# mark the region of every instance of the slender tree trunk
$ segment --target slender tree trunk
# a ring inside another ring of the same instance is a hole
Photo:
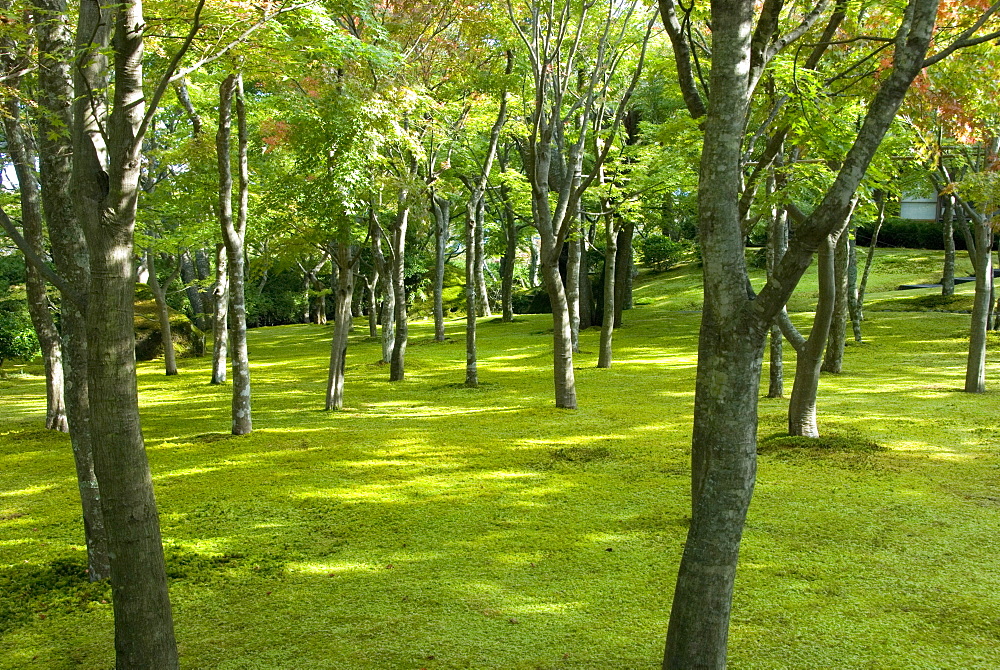
[[[185,286],[185,292],[191,311],[191,319],[197,329],[193,336],[193,354],[199,357],[205,354],[205,334],[208,329],[206,310],[202,300],[202,295],[197,285],[198,279],[189,251],[185,251],[180,254],[180,270],[181,278]]]
[[[490,304],[485,272],[487,259],[485,253],[485,228],[481,218],[478,219],[475,234],[475,254],[476,284],[478,297],[477,304],[477,308],[482,316],[492,316],[492,312]]]
[[[450,235],[450,212],[451,202],[447,199],[432,193],[432,207],[435,224],[435,268],[433,294],[434,302],[435,342],[445,342],[444,308],[443,303],[443,289],[447,246]]]
[[[227,375],[228,341],[229,334],[228,319],[229,291],[229,280],[228,265],[225,244],[219,243],[216,250],[216,279],[213,289],[213,298],[215,306],[213,317],[213,373],[211,383],[216,385],[225,383]]]
[[[954,294],[955,278],[956,247],[954,236],[954,197],[949,195],[944,198],[943,233],[943,239],[945,252],[942,279],[942,296],[950,296]]]
[[[568,304],[571,333],[571,344],[573,353],[579,353],[580,309],[580,270],[583,242],[579,235],[579,229],[572,232],[568,244],[568,248],[565,283],[566,287],[565,291]]]
[[[217,148],[220,179],[220,223],[226,248],[229,283],[229,310],[232,315],[230,334],[232,353],[233,391],[232,404],[232,435],[248,435],[252,430],[250,377],[246,333],[245,278],[244,241],[248,195],[247,155],[246,150],[247,139],[246,123],[242,91],[242,78],[233,73],[223,81],[220,90],[219,128],[217,134]],[[238,138],[239,204],[236,223],[233,222],[232,201],[232,176],[230,150],[232,106],[234,94],[236,98]]]
[[[628,221],[622,227],[618,235],[617,243],[616,272],[614,283],[616,292],[615,302],[614,328],[622,327],[622,310],[632,309],[632,280],[634,263],[632,246],[634,233],[634,222]]]
[[[878,189],[874,194],[877,210],[877,218],[866,257],[865,266],[860,283],[858,287],[857,312],[859,320],[864,320],[864,302],[865,294],[880,231],[885,219],[885,210],[886,202],[885,193]]]
[[[115,617],[115,644],[118,669],[174,670],[178,663],[156,503],[140,425],[135,371],[133,310],[134,302],[133,238],[140,168],[140,131],[144,110],[141,67],[144,18],[138,0],[116,7],[114,46],[115,63],[113,111],[104,123],[104,101],[96,96],[107,89],[107,63],[101,55],[106,45],[110,17],[93,0],[84,0],[80,7],[74,112],[74,195],[78,216],[84,225],[90,256],[90,275],[87,324],[89,394],[95,469],[100,485],[101,502],[109,543],[110,571]],[[104,159],[104,137],[107,141],[107,163]]]
[[[615,311],[617,243],[618,233],[614,215],[608,212],[605,216],[605,256],[602,321],[599,356],[597,366],[599,368],[610,368],[612,363],[612,345]]]
[[[834,277],[835,299],[829,333],[822,367],[822,371],[838,374],[842,371],[844,351],[846,344],[846,329],[848,318],[848,293],[849,285],[848,276],[850,260],[849,243],[849,225],[839,237],[834,255]],[[852,203],[852,211],[857,202]]]
[[[477,277],[476,273],[477,261],[475,253],[477,218],[475,210],[481,203],[480,193],[474,188],[466,205],[465,245],[466,247],[465,262],[466,333],[466,366],[465,387],[478,388],[477,350],[476,333],[478,307],[477,302]]]
[[[170,320],[169,307],[166,301],[165,289],[160,284],[156,274],[155,255],[152,251],[146,250],[146,265],[149,273],[148,286],[153,294],[159,320],[162,346],[164,352],[165,374],[171,376],[178,374]],[[166,286],[174,279],[174,274]]]
[[[378,337],[378,312],[377,289],[379,282],[379,273],[377,269],[373,269],[372,276],[365,278],[365,285],[368,301],[368,311],[369,337],[374,338]]]
[[[514,317],[513,306],[513,289],[519,231],[517,227],[513,207],[510,201],[509,185],[501,184],[500,193],[503,209],[502,219],[505,242],[504,254],[501,259],[501,298],[502,322],[507,323],[512,322]]]
[[[354,252],[351,244],[346,242],[338,242],[334,258],[335,265],[339,270],[337,277],[335,317],[334,333],[333,333],[326,402],[326,411],[343,409],[343,397],[345,373],[346,354],[353,316],[351,310],[354,282],[354,270],[358,257]]]
[[[858,301],[857,268],[856,235],[848,239],[847,294],[849,319],[850,317],[855,342],[862,343],[861,316]]]
[[[789,404],[788,417],[789,435],[819,438],[816,413],[816,401],[824,348],[829,334],[836,303],[836,278],[835,241],[831,239],[819,247],[817,258],[819,281],[819,294],[812,328],[809,337],[797,352],[796,373]]]
[[[383,301],[379,320],[382,326],[382,362],[387,364],[391,362],[395,345],[395,291],[392,281],[392,275],[393,269],[383,253],[382,246],[383,237],[373,204],[371,207],[369,227],[372,249],[377,275],[381,278],[382,286]]]
[[[28,310],[42,352],[46,381],[46,428],[66,433],[69,429],[64,398],[64,374],[60,339],[50,311],[45,281],[38,269],[31,263],[26,263],[26,287]],[[37,257],[44,257],[44,244],[42,210],[38,187],[34,173],[34,158],[30,152],[28,142],[20,122],[20,110],[17,97],[7,96],[4,102],[5,113],[3,123],[6,134],[7,149],[14,166],[20,193],[20,206],[24,238]],[[4,58],[5,69],[10,71],[18,65],[9,58]],[[9,85],[16,86],[19,78],[15,78]]]
[[[39,123],[41,200],[49,230],[53,258],[57,271],[69,285],[85,291],[89,283],[89,258],[83,229],[76,215],[72,191],[73,111],[71,104],[74,99],[71,69],[74,55],[74,43],[65,0],[33,0],[39,57],[38,84]],[[88,574],[92,582],[110,577],[107,534],[100,502],[99,486],[94,470],[88,389],[86,316],[82,305],[63,292],[61,300],[61,321],[66,410],[81,502],[88,559]]]
[[[392,231],[391,245],[392,249],[392,267],[391,282],[395,300],[394,311],[391,317],[395,322],[395,335],[390,363],[390,381],[403,381],[405,376],[405,356],[408,338],[407,303],[405,288],[405,244],[410,208],[407,189],[401,189],[398,198],[398,208]]]
[[[532,288],[538,286],[539,252],[539,241],[535,235],[532,235],[529,244],[530,259],[529,260],[529,286]]]
[[[992,252],[992,230],[986,217],[980,214],[974,217],[975,239],[974,263],[975,267],[975,292],[970,329],[969,348],[964,391],[970,393],[985,393],[985,379],[988,319],[991,303],[991,290],[993,283]]]
[[[769,279],[773,274],[774,270],[788,248],[788,219],[787,212],[783,207],[773,208],[768,237],[767,256],[767,272]],[[784,385],[783,354],[783,339],[780,327],[775,323],[770,326],[769,337],[769,385],[767,397],[772,398],[783,398]],[[768,184],[769,189],[776,189],[778,185],[775,178],[771,177]],[[784,306],[781,312],[786,312]]]

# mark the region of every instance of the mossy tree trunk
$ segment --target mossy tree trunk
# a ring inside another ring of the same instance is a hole
[[[950,296],[954,294],[955,278],[956,247],[954,233],[954,197],[949,194],[943,198],[944,209],[943,214],[943,222],[944,262],[942,277],[942,296]]]
[[[975,210],[968,203],[962,202],[965,211],[974,223],[974,246],[970,246],[969,252],[973,260],[975,275],[975,292],[971,319],[968,356],[964,390],[969,393],[985,393],[987,334],[992,297],[993,276],[992,257],[993,232],[988,218]]]
[[[781,6],[765,4],[760,10],[747,0],[713,0],[711,8],[711,66],[707,106],[692,76],[679,79],[690,111],[697,117],[707,110],[699,182],[699,236],[703,258],[705,302],[699,339],[692,446],[692,518],[678,574],[663,659],[664,670],[723,669],[726,663],[730,610],[741,536],[755,481],[757,404],[765,334],[811,261],[813,253],[847,219],[853,197],[912,80],[921,71],[937,13],[937,0],[913,0],[898,34],[892,68],[869,105],[866,117],[831,186],[811,213],[798,225],[788,250],[765,286],[755,296],[750,289],[744,255],[744,217],[740,201],[746,176],[740,162],[753,89],[782,42],[775,38]],[[689,48],[671,0],[661,0],[660,9],[670,39]],[[679,72],[691,72],[691,60],[675,47]]]
[[[823,362],[821,367],[822,371],[837,374],[841,373],[846,342],[846,330],[849,313],[849,284],[848,275],[850,267],[850,231],[849,226],[838,238],[834,254],[834,285],[835,295],[834,304]]]
[[[435,250],[435,264],[433,290],[433,311],[435,327],[435,342],[445,342],[444,308],[443,303],[443,289],[445,269],[447,258],[447,247],[451,234],[450,229],[451,201],[432,191],[431,196],[431,207],[434,220]]]
[[[73,138],[71,133],[74,123],[72,66],[75,47],[65,0],[33,0],[39,63],[38,75],[39,133],[39,161],[42,205],[49,231],[53,259],[56,269],[67,285],[85,293],[90,282],[89,256],[83,228],[76,214],[72,190],[73,172]],[[66,409],[80,498],[88,557],[88,575],[92,582],[110,577],[107,533],[100,501],[100,491],[94,468],[88,381],[87,320],[83,301],[66,289],[61,289],[61,318]]]
[[[606,200],[603,204],[604,213],[605,247],[603,301],[600,341],[597,368],[611,368],[613,355],[613,334],[616,305],[615,296],[617,291],[616,282],[617,243],[619,232],[618,218],[609,209],[609,204]]]
[[[75,74],[73,185],[76,211],[86,233],[90,262],[87,323],[89,393],[95,468],[100,485],[101,502],[109,541],[110,571],[114,607],[117,668],[177,669],[178,661],[155,498],[140,425],[135,371],[133,306],[134,298],[133,238],[141,163],[140,157],[142,138],[166,86],[165,81],[149,98],[146,112],[142,85],[143,19],[141,2],[133,0],[108,9],[91,0],[81,2]],[[113,24],[115,32],[110,51],[114,57],[114,99],[110,114],[106,114],[106,101],[101,97],[111,78],[105,55],[108,51],[108,31]]]

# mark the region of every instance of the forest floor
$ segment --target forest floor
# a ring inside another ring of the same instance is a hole
[[[159,503],[182,667],[194,670],[659,668],[676,571],[688,522],[688,461],[700,296],[698,268],[684,267],[638,279],[633,309],[615,336],[615,367],[596,369],[598,329],[585,330],[576,364],[579,410],[557,410],[551,387],[551,316],[480,320],[480,389],[464,389],[464,324],[449,320],[447,343],[434,344],[429,322],[412,323],[406,381],[392,384],[363,322],[351,341],[343,412],[322,411],[331,327],[301,325],[258,329],[250,332],[255,432],[246,438],[229,436],[230,387],[209,386],[210,359],[182,358],[179,377],[165,377],[159,361],[139,364],[139,384],[146,440]],[[825,375],[820,386],[820,430],[841,438],[813,448],[790,447],[779,440],[762,443],[757,487],[745,532],[732,616],[731,669],[995,669],[1000,667],[1000,433],[997,339],[991,339],[986,395],[963,394],[966,343],[971,285],[959,287],[960,299],[943,306],[926,291],[894,292],[896,284],[936,281],[941,263],[936,253],[895,251],[876,258],[862,343],[847,346],[843,375]],[[38,364],[0,380],[0,669],[105,669],[113,667],[112,613],[107,585],[87,583],[69,439],[42,429],[44,393]],[[760,437],[779,435],[785,423],[786,399],[761,399]],[[808,325],[816,280],[808,276],[790,304],[796,323]],[[786,396],[795,361],[785,346]]]

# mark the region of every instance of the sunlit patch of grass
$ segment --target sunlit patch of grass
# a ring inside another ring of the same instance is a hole
[[[220,670],[441,668],[657,668],[676,571],[690,519],[689,468],[701,269],[684,266],[636,279],[636,303],[616,336],[612,369],[596,370],[598,329],[581,332],[582,354],[576,357],[579,409],[571,412],[552,406],[551,316],[523,315],[512,325],[484,318],[479,343],[481,389],[464,389],[464,320],[447,321],[448,344],[432,344],[432,323],[414,320],[406,382],[389,384],[377,342],[360,323],[350,341],[344,412],[322,411],[331,328],[303,325],[258,329],[250,333],[255,432],[246,438],[228,435],[231,385],[210,386],[210,360],[183,358],[178,378],[164,378],[161,361],[139,364],[140,400],[167,552],[175,619],[184,667]],[[995,501],[1000,459],[995,389],[980,397],[962,393],[968,315],[870,311],[864,325],[865,343],[847,348],[844,374],[822,376],[818,417],[824,446],[761,440],[756,493],[744,536],[731,631],[730,667],[735,669],[914,668],[992,670],[1000,666],[996,612],[1000,610],[1000,505]],[[83,553],[69,439],[40,429],[44,384],[37,364],[0,388],[0,572],[22,566],[43,571],[62,555]],[[0,638],[0,668],[107,668],[114,664],[110,606],[73,603],[49,617],[21,616]],[[939,262],[933,254],[891,251],[871,280],[870,301],[895,299],[895,285],[931,279]],[[815,273],[811,269],[790,305],[794,322],[808,329],[815,303]],[[788,399],[761,399],[760,434],[765,438],[784,431]],[[786,395],[790,391],[795,358],[786,346]],[[988,378],[1000,371],[991,349]]]

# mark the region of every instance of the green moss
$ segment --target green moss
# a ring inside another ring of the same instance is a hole
[[[511,325],[483,319],[479,342],[481,389],[464,389],[464,319],[447,321],[448,344],[432,344],[433,323],[415,320],[406,381],[392,384],[362,323],[348,348],[344,411],[322,411],[332,326],[294,325],[250,331],[255,433],[245,438],[228,435],[231,386],[210,386],[210,360],[184,358],[178,377],[165,377],[158,363],[138,364],[142,418],[165,539],[172,601],[183,666],[192,670],[450,668],[657,668],[676,574],[689,520],[689,463],[700,295],[700,268],[682,266],[656,276],[643,272],[636,280],[636,306],[616,333],[613,368],[596,369],[597,329],[584,331],[576,360],[579,410],[553,407],[550,315],[524,315]],[[1000,540],[996,482],[1000,474],[996,405],[1000,358],[990,349],[987,395],[962,394],[968,315],[870,311],[864,325],[865,345],[848,347],[843,374],[822,376],[819,400],[820,444],[761,440],[757,485],[743,540],[730,635],[729,668],[737,669],[994,669],[1000,666]],[[0,669],[40,668],[103,670],[114,665],[111,610],[80,575],[83,553],[69,438],[41,429],[44,407],[42,369],[37,362],[0,388],[0,537],[0,598],[15,588],[0,637]],[[760,399],[760,430],[765,439],[783,430],[788,399]],[[793,320],[809,324],[816,286],[811,272],[793,300]],[[53,561],[73,556],[73,580],[61,586]],[[896,286],[902,277],[879,272],[872,285]],[[794,372],[794,355],[785,347],[787,392]],[[36,606],[66,601],[43,620]],[[873,302],[894,294],[872,290]]]

